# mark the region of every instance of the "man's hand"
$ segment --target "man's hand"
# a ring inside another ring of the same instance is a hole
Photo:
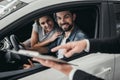
[[[34,65],[30,59],[28,59],[29,64],[25,64],[23,65],[23,69],[28,69],[34,67]]]
[[[60,64],[56,62],[49,60],[42,59],[38,58],[33,58],[33,60],[38,62],[47,67],[50,67],[60,71],[61,72],[68,76],[70,72],[72,69],[71,65],[65,64]]]
[[[77,41],[66,43],[68,44],[61,45],[56,47],[51,50],[53,52],[55,52],[60,49],[64,49],[64,50],[63,54],[67,57],[69,57],[73,55],[75,53],[79,53],[83,51],[86,47],[87,43],[86,40],[80,40],[82,41]]]

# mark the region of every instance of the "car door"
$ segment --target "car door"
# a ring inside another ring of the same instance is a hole
[[[23,12],[27,15],[20,15],[13,20],[10,20],[14,22],[9,23],[8,22],[6,26],[4,26],[5,24],[1,27],[6,27],[2,29],[0,33],[1,35],[1,39],[12,34],[15,34],[19,38],[21,42],[25,40],[30,37],[32,27],[32,23],[33,25],[35,19],[45,14],[52,13],[63,10],[68,10],[70,9],[75,11],[77,15],[76,24],[78,24],[83,31],[87,34],[90,39],[102,38],[111,37],[110,25],[109,18],[110,14],[108,9],[109,9],[107,1],[103,0],[81,1],[67,1],[65,2],[61,0],[62,1],[59,1],[55,4],[53,0],[50,5],[50,3],[46,3],[49,4],[48,6],[44,5],[38,9],[33,7],[37,7],[39,6],[37,2],[37,1],[26,7],[22,9],[17,12],[12,14],[5,19],[4,20],[8,19],[12,19],[13,16],[17,16],[17,14],[21,14],[18,12],[21,12],[30,8],[32,9],[27,11]],[[78,65],[79,66],[74,66],[77,67],[77,68],[94,75],[105,79],[108,80],[113,80],[114,70],[114,54],[99,53],[101,52],[91,54],[82,52],[79,56],[77,55],[70,58],[67,60],[71,62],[70,63]],[[41,80],[68,80],[68,77],[61,73],[53,69],[49,69],[43,66],[39,65],[32,68],[25,70],[24,69],[16,70],[1,72],[0,74],[0,78],[3,79],[10,79],[29,80],[34,80],[32,79]],[[34,4],[37,3],[36,5]]]
[[[119,19],[120,15],[120,1],[113,1],[109,2],[110,6],[113,11],[111,13],[112,17],[111,15],[112,19],[109,20],[113,23],[111,23],[112,29],[115,29],[110,31],[114,34],[111,35],[115,36],[113,35],[119,35],[120,33],[120,17]],[[119,62],[120,60],[120,56],[118,52],[116,55],[115,53],[115,69],[114,76],[114,80],[119,80],[120,79],[119,74],[120,74],[119,69],[120,71],[120,66]]]

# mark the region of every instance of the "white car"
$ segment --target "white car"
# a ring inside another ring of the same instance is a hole
[[[39,64],[38,64],[33,67],[29,69],[22,69],[20,65],[22,60],[23,61],[27,60],[22,56],[23,58],[13,58],[17,56],[13,56],[11,59],[12,53],[9,52],[9,50],[16,50],[21,47],[19,47],[19,42],[23,42],[28,39],[30,38],[33,24],[35,19],[36,19],[43,15],[48,14],[52,14],[58,11],[65,10],[74,10],[77,16],[76,20],[76,24],[80,27],[80,29],[86,33],[90,39],[94,39],[98,38],[100,39],[104,38],[113,37],[119,34],[120,32],[120,26],[119,28],[120,20],[120,0],[19,0],[19,2],[15,8],[13,6],[17,4],[14,4],[9,8],[13,8],[15,9],[9,12],[10,13],[4,12],[5,15],[0,15],[0,79],[5,80],[17,80],[15,79],[22,80],[68,80],[69,78],[65,75],[61,73],[60,72],[50,68],[47,68]],[[120,75],[119,77],[120,71],[120,56],[119,54],[115,54],[101,53],[100,52],[89,54],[91,53],[82,52],[81,54],[73,56],[73,57],[66,59],[70,63],[78,65],[77,68],[94,75],[102,78],[106,80],[120,80]],[[12,38],[13,42],[12,43],[10,38],[9,38],[12,34],[16,35],[20,41],[16,41],[18,40]],[[0,5],[0,14],[3,10],[3,6]],[[2,3],[3,0],[0,3]]]

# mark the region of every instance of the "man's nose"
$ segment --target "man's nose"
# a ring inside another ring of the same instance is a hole
[[[62,24],[65,23],[65,19],[61,19],[61,22]]]

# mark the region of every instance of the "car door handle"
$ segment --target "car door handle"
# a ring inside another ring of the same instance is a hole
[[[108,74],[111,72],[111,67],[107,67],[109,68],[103,68],[102,71],[96,74],[97,76],[101,75]]]

